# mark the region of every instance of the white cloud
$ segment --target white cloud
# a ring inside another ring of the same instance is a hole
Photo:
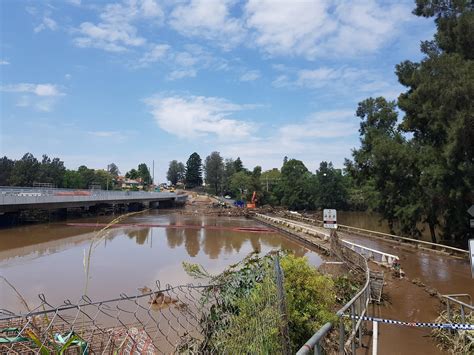
[[[22,83],[17,84],[12,84],[1,86],[1,90],[6,92],[23,93],[28,93],[33,94],[39,96],[60,96],[65,95],[59,89],[57,85],[51,84],[40,84]]]
[[[231,0],[214,1],[200,0],[192,0],[184,4],[176,6],[171,13],[169,22],[172,28],[186,36],[194,36],[217,42],[221,46],[225,49],[229,49],[240,43],[244,39],[245,33],[242,20],[231,16],[231,7],[235,2]]]
[[[65,0],[69,3],[76,6],[80,6],[81,4],[81,0]]]
[[[37,33],[38,33],[44,30],[48,29],[53,31],[57,30],[58,27],[56,21],[51,18],[50,17],[45,15],[42,20],[41,24],[34,28],[34,32]]]
[[[188,77],[196,77],[197,73],[198,72],[194,69],[188,69],[186,70],[174,70],[169,73],[167,77],[167,79],[172,81],[175,80],[182,79]]]
[[[246,72],[240,76],[240,81],[245,81],[243,82],[252,81],[259,79],[261,75],[259,71],[257,70],[251,70]]]
[[[0,60],[0,65],[8,65],[11,63],[9,61],[5,60]]]
[[[144,67],[156,62],[157,62],[163,59],[169,51],[170,50],[170,46],[166,44],[154,44],[149,51],[148,51],[139,59],[138,66],[140,67]]]
[[[145,100],[145,103],[151,108],[151,112],[159,126],[164,130],[181,138],[195,138],[210,135],[215,135],[220,139],[232,140],[244,138],[249,136],[254,124],[228,117],[239,111],[250,108],[252,106],[234,104],[222,98],[215,97],[193,96],[166,96],[156,95]]]
[[[342,167],[344,158],[348,156],[350,149],[357,145],[358,125],[357,120],[354,116],[354,110],[348,109],[343,110],[321,111],[312,113],[307,119],[284,125],[265,137],[255,137],[230,144],[222,144],[216,148],[225,156],[235,157],[240,156],[247,166],[263,165],[264,170],[275,167],[281,167],[283,156],[303,160],[310,170],[315,170],[319,162],[324,160],[334,162],[337,167]]]
[[[136,47],[143,46],[148,40],[138,35],[137,28],[132,24],[142,19],[152,20],[158,23],[162,21],[164,15],[162,10],[155,0],[129,0],[119,4],[110,4],[106,5],[104,11],[100,14],[101,22],[97,24],[89,22],[83,22],[77,30],[78,36],[73,40],[77,47],[88,47],[97,48],[112,52],[122,52],[127,50],[131,47]]]
[[[384,96],[389,99],[395,99],[403,89],[391,75],[388,79],[385,73],[380,73],[363,69],[344,66],[340,67],[320,67],[313,69],[299,69],[291,68],[277,69],[285,74],[279,74],[272,83],[273,86],[279,88],[306,88],[315,90],[326,95],[336,93],[341,94],[345,93],[353,97],[356,94],[364,96]]]
[[[375,51],[392,38],[410,16],[411,7],[407,4],[402,5],[394,3],[377,4],[375,0],[341,1],[333,2],[328,0],[310,1],[295,1],[290,4],[285,1],[263,0],[249,0],[245,7],[246,26],[253,31],[256,45],[271,55],[280,55],[301,56],[311,59],[321,56],[357,55]]]
[[[122,141],[126,139],[126,137],[122,132],[118,131],[88,131],[87,134],[93,137],[100,138],[110,139],[114,139],[120,141]]]
[[[289,124],[282,126],[279,130],[280,134],[285,140],[296,141],[300,141],[305,139],[322,138],[332,138],[350,136],[357,132],[358,127],[358,123],[354,116],[354,110],[333,110],[331,111],[322,111],[312,113],[308,119],[297,124]]]
[[[42,84],[22,83],[17,84],[12,84],[1,86],[0,91],[14,93],[19,93],[21,94],[16,103],[16,107],[31,107],[38,111],[48,112],[52,111],[59,98],[60,97],[65,95],[56,84]]]

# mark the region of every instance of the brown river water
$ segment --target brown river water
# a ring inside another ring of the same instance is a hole
[[[118,297],[122,292],[131,295],[139,293],[137,289],[145,286],[152,287],[157,279],[163,284],[180,285],[194,281],[183,271],[182,262],[200,263],[211,273],[220,273],[228,265],[238,262],[255,249],[265,254],[274,249],[292,250],[298,256],[306,255],[313,265],[319,265],[323,262],[319,255],[275,232],[255,232],[239,228],[266,228],[257,222],[243,218],[196,216],[185,216],[173,212],[156,210],[130,217],[120,224],[142,224],[140,227],[126,226],[110,229],[106,237],[94,246],[90,262],[89,279],[87,283],[87,295],[95,301]],[[112,217],[101,217],[18,227],[0,230],[0,275],[11,282],[32,308],[40,303],[37,295],[43,293],[51,304],[61,304],[66,299],[73,301],[78,300],[84,292],[86,282],[84,260],[92,241],[97,240],[96,233],[101,227],[91,227],[95,223],[107,223]],[[0,308],[16,311],[22,310],[19,300],[10,287],[0,280]],[[168,225],[188,225],[190,228],[164,228]]]
[[[137,289],[145,286],[152,287],[157,279],[163,284],[179,285],[194,281],[183,271],[182,262],[199,263],[212,273],[219,273],[228,265],[238,262],[255,249],[265,254],[273,249],[288,249],[300,256],[307,256],[311,264],[318,266],[323,262],[322,258],[316,253],[278,233],[250,230],[266,227],[255,221],[242,218],[199,216],[187,216],[171,211],[152,210],[121,221],[119,227],[110,229],[104,240],[97,242],[96,232],[112,217],[84,218],[62,222],[24,226],[0,230],[0,275],[8,279],[22,295],[32,308],[40,303],[37,294],[44,293],[51,304],[61,304],[66,298],[76,302],[84,292],[86,282],[84,260],[92,241],[96,241],[91,255],[87,293],[94,301],[115,298],[121,293],[130,295],[139,293]],[[474,297],[474,282],[470,276],[469,264],[465,261],[425,251],[419,251],[379,240],[341,233],[341,237],[366,246],[400,256],[402,266],[409,279],[417,278],[442,293],[469,293]],[[440,309],[437,300],[428,296],[423,289],[405,280],[391,291],[391,299],[386,307],[371,307],[370,315],[409,321],[434,321]],[[379,354],[440,354],[429,334],[429,329],[409,328],[380,324]],[[384,231],[376,216],[357,216],[352,212],[339,214],[339,223],[375,230]],[[0,308],[24,312],[16,295],[5,283],[0,280]],[[358,354],[371,352],[367,349],[358,349]]]

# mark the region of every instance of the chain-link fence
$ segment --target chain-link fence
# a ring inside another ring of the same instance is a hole
[[[141,294],[130,296],[122,293],[117,299],[94,301],[87,297],[82,297],[79,302],[65,301],[63,305],[57,306],[50,304],[44,295],[39,295],[40,305],[24,314],[16,314],[4,309],[0,310],[0,354],[98,354],[220,353],[289,353],[288,327],[286,322],[282,272],[276,254],[271,264],[252,280],[237,279],[235,284],[191,285],[172,287],[168,285],[163,286],[158,282],[151,288],[140,289]],[[252,287],[242,287],[241,282],[253,282]],[[247,289],[247,293],[238,293]]]

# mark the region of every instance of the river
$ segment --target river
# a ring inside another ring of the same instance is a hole
[[[145,286],[152,287],[157,279],[163,284],[179,285],[194,281],[183,271],[182,262],[199,263],[212,273],[219,273],[228,265],[238,262],[255,249],[265,254],[273,249],[291,250],[298,256],[306,255],[311,264],[318,266],[323,262],[319,255],[275,232],[257,232],[238,228],[266,228],[255,221],[241,218],[198,216],[186,216],[172,211],[153,210],[124,219],[120,224],[140,224],[140,227],[126,226],[111,229],[100,241],[97,237],[97,232],[101,227],[92,225],[96,223],[105,224],[113,218],[106,216],[24,226],[0,230],[0,274],[12,284],[33,309],[39,303],[38,294],[43,293],[51,304],[61,304],[66,299],[77,301],[87,288],[87,295],[95,301],[118,297],[122,292],[131,295],[139,293],[137,289]],[[1,307],[13,311],[24,311],[14,291],[0,280],[0,293]],[[86,281],[84,261],[93,241],[89,273]],[[183,229],[180,225],[189,226]]]

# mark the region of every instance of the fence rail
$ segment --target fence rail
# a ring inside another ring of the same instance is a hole
[[[354,243],[350,242],[346,240],[341,240],[341,242],[347,245],[351,249],[357,251],[361,254],[370,259],[376,262],[389,267],[393,267],[395,262],[399,262],[399,256],[383,252]]]
[[[419,247],[423,247],[429,250],[435,250],[447,253],[449,253],[465,257],[469,255],[469,251],[462,249],[442,244],[429,242],[421,240],[380,232],[365,229],[346,225],[338,224],[338,230],[350,232],[361,235],[373,237],[398,242],[402,242]],[[323,221],[312,219],[296,214],[285,214],[289,218],[304,221],[311,224],[322,226]]]
[[[41,304],[25,313],[15,313],[4,309],[0,310],[0,353],[57,353],[68,344],[68,353],[84,354],[103,353],[112,354],[116,352],[122,354],[142,353],[146,354],[169,353],[174,352],[177,347],[186,346],[185,342],[188,336],[199,337],[203,335],[200,326],[200,312],[209,305],[201,304],[201,291],[212,289],[216,285],[187,285],[172,287],[168,285],[162,288],[158,281],[152,289],[147,288],[141,289],[141,294],[130,296],[123,294],[118,298],[100,301],[93,301],[85,296],[75,303],[68,301],[58,307],[51,305],[43,295],[38,296]]]
[[[38,205],[42,204],[63,203],[78,203],[82,202],[89,203],[125,201],[139,201],[168,200],[185,201],[188,195],[179,195],[175,193],[167,192],[124,191],[114,191],[91,189],[92,190],[70,189],[46,188],[27,188],[21,187],[17,188],[7,187],[0,187],[0,206]]]

